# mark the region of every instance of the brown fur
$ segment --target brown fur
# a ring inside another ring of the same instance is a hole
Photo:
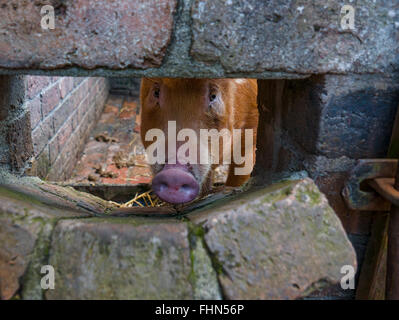
[[[178,131],[183,128],[190,128],[199,134],[199,129],[215,129],[220,130],[224,128],[229,129],[254,129],[254,154],[256,143],[256,132],[258,123],[257,96],[257,82],[253,79],[171,79],[167,78],[155,79],[142,79],[140,94],[141,108],[141,138],[146,149],[151,143],[144,141],[145,133],[152,128],[160,129],[167,133],[167,122],[175,119]],[[216,165],[195,165],[193,169],[193,174],[202,187],[202,193],[206,192],[212,184],[212,172]],[[249,176],[241,176],[233,174],[236,164],[232,163],[229,170],[226,186],[240,186],[248,180]],[[211,92],[216,92],[221,100],[208,109],[208,99]],[[156,165],[152,168],[155,174],[161,170],[162,166]],[[161,96],[157,99],[153,93],[158,89]],[[242,143],[242,154],[244,154],[244,147]],[[242,141],[245,140],[242,133]]]

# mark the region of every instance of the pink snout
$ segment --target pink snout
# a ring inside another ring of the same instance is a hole
[[[178,204],[190,202],[198,196],[200,187],[198,183],[192,174],[182,166],[178,165],[166,165],[165,168],[154,177],[152,183],[152,188],[155,193],[161,200],[174,204]]]

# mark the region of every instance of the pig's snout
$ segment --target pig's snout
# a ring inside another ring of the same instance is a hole
[[[156,195],[163,201],[175,204],[187,203],[193,200],[198,196],[200,187],[193,175],[183,166],[177,165],[176,166],[170,165],[166,165],[165,168],[154,177],[152,183],[152,188]]]

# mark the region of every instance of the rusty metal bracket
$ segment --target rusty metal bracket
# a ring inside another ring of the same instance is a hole
[[[391,203],[393,205],[399,207],[399,191],[394,188],[395,179],[393,178],[376,178],[378,179],[370,180],[368,183],[375,191],[385,199]]]
[[[391,202],[396,204],[397,191],[393,190],[393,182],[396,172],[398,164],[398,160],[394,159],[363,159],[358,161],[357,165],[353,169],[342,191],[343,197],[348,207],[353,210],[368,211],[389,211],[391,207]],[[365,183],[371,185],[374,190],[364,190]],[[382,178],[387,178],[392,180],[380,179]]]

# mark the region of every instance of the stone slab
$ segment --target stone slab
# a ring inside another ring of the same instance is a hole
[[[192,42],[191,54],[198,61],[212,63],[219,62],[227,73],[278,71],[307,74],[334,73],[368,73],[397,71],[399,63],[399,3],[389,0],[366,0],[350,2],[341,0],[320,1],[316,0],[278,0],[266,1],[248,0],[236,2],[229,0],[195,0],[192,6]],[[354,7],[354,30],[341,28],[342,15],[341,10],[347,3]]]
[[[162,62],[172,33],[173,23],[173,15],[176,8],[176,0],[154,0],[144,1],[136,0],[108,1],[104,0],[96,1],[92,0],[62,1],[55,0],[47,1],[3,1],[0,10],[0,67],[14,69],[28,68],[35,69],[49,69],[70,67],[74,66],[89,69],[104,67],[112,69],[120,69],[131,67],[141,69],[159,66]],[[40,12],[43,5],[52,5],[55,10],[55,28],[46,30],[41,27],[42,16]]]
[[[224,298],[231,299],[294,299],[305,298],[313,292],[322,288],[338,284],[342,278],[341,269],[343,265],[351,265],[356,271],[356,256],[353,248],[348,239],[338,218],[328,204],[327,200],[310,178],[298,181],[290,181],[253,192],[197,212],[192,214],[191,221],[197,225],[201,225],[204,230],[204,239],[216,267]]]
[[[173,220],[131,219],[102,219],[94,218],[82,220],[63,220],[56,227],[52,241],[49,262],[55,269],[56,288],[46,292],[46,299],[193,299],[193,293],[190,281],[190,251],[187,225]]]

